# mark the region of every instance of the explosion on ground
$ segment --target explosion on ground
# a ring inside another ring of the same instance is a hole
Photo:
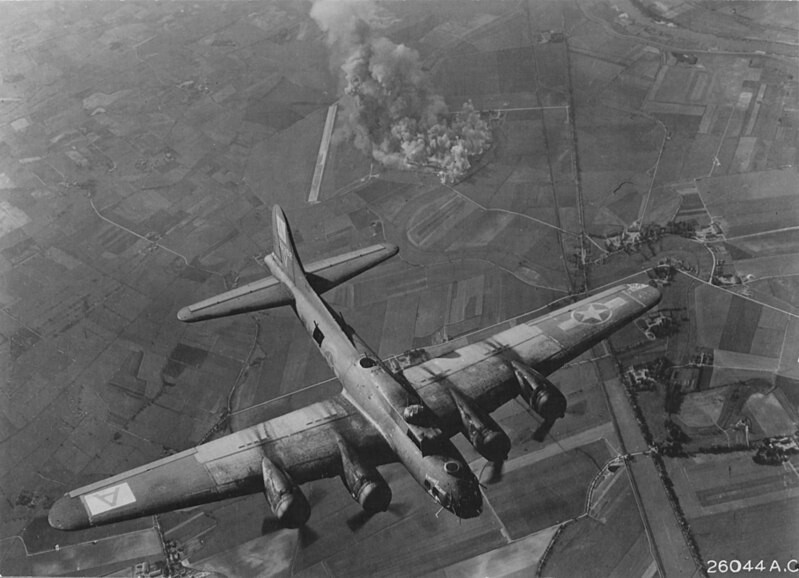
[[[455,183],[466,175],[473,159],[488,149],[492,141],[491,127],[469,101],[459,111],[451,114],[442,96],[433,90],[423,69],[419,53],[406,45],[396,44],[385,37],[375,37],[368,23],[369,17],[374,15],[374,6],[368,2],[341,2],[330,0],[321,0],[314,4],[310,14],[325,33],[333,52],[333,64],[340,69],[344,86],[344,94],[341,99],[341,109],[347,121],[342,136],[353,138],[355,146],[386,167],[405,169],[415,168],[435,172],[443,183]]]

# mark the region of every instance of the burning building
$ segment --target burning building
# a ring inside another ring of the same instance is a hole
[[[337,136],[351,138],[356,147],[386,167],[405,169],[416,168],[435,172],[444,183],[456,182],[466,174],[474,158],[488,149],[492,139],[490,125],[469,102],[459,111],[451,114],[442,96],[433,89],[425,72],[418,51],[403,44],[396,44],[384,36],[376,36],[369,24],[370,17],[374,17],[375,7],[371,2],[344,2],[337,0],[319,0],[312,6],[311,15],[325,33],[333,54],[331,60],[340,73],[343,87],[340,109],[346,121],[345,129]]]

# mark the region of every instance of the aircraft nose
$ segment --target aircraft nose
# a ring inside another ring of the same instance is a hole
[[[187,321],[191,319],[192,315],[192,313],[189,307],[183,307],[178,311],[177,316],[178,320],[183,321]]]
[[[483,499],[476,478],[462,481],[453,493],[450,510],[459,517],[464,519],[473,518],[478,516],[482,513]]]
[[[89,519],[83,504],[79,498],[71,498],[67,494],[56,501],[50,509],[48,516],[48,521],[52,528],[63,530],[76,530],[88,528],[90,525]]]
[[[458,504],[456,514],[461,518],[467,519],[477,517],[482,513],[482,498],[478,491],[477,495],[462,498]]]

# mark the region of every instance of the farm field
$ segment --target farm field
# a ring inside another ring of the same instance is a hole
[[[799,488],[794,473],[784,467],[764,467],[756,464],[745,454],[712,455],[686,459],[675,458],[666,461],[683,509],[690,521],[703,556],[707,559],[732,559],[740,556],[740,552],[757,553],[753,560],[782,560],[787,545],[798,528]]]
[[[759,466],[750,459],[765,437],[792,436],[799,421],[799,314],[797,297],[799,128],[794,8],[787,3],[640,2],[627,0],[435,2],[294,3],[286,0],[177,4],[137,0],[121,3],[9,3],[0,22],[0,279],[0,371],[4,376],[0,409],[0,575],[126,574],[140,561],[168,574],[166,551],[174,546],[188,573],[215,572],[223,576],[534,575],[666,575],[717,558],[791,555],[797,520],[796,458],[779,466]],[[337,394],[341,386],[288,307],[189,325],[176,320],[181,307],[266,276],[263,258],[271,249],[270,210],[277,202],[285,208],[304,263],[382,242],[398,245],[399,256],[326,294],[330,304],[396,370],[427,353],[437,355],[616,284],[652,283],[664,293],[658,307],[548,377],[569,401],[567,411],[542,442],[532,438],[542,419],[517,399],[493,413],[514,444],[499,483],[487,484],[490,467],[461,434],[453,442],[484,481],[487,506],[479,518],[461,521],[438,510],[400,464],[380,466],[395,496],[388,512],[366,517],[337,478],[303,485],[314,512],[306,529],[280,529],[261,494],[71,534],[47,526],[47,510],[62,493]],[[369,115],[355,70],[364,75],[410,73],[386,97],[406,99],[383,118]],[[449,132],[465,102],[476,111],[460,138]],[[381,67],[353,67],[356,61],[383,46]],[[669,501],[671,483],[686,518]]]
[[[654,567],[654,562],[649,552],[633,494],[625,471],[621,469],[614,474],[601,497],[591,516],[582,518],[564,526],[548,563],[544,567],[547,576],[571,576],[583,572],[586,567],[590,567],[599,575],[644,575]]]
[[[705,205],[712,216],[719,219],[728,238],[778,230],[792,227],[799,217],[798,209],[794,197],[794,192],[799,186],[799,179],[795,171],[782,169],[744,174],[713,177],[699,181],[699,190]]]
[[[486,488],[486,496],[512,539],[518,538],[575,517],[580,514],[584,505],[586,488],[610,455],[603,441],[598,441],[589,445],[565,452],[559,455],[526,467],[515,469],[503,475],[503,480],[517,481],[511,484],[497,484]]]

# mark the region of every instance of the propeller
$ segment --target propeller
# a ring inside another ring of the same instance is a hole
[[[319,539],[319,534],[308,525],[310,524],[306,524],[297,529],[298,535],[298,543],[300,550],[308,547]],[[261,527],[261,535],[263,536],[287,529],[280,521],[270,513],[263,519]],[[324,497],[325,493],[312,484],[306,484],[306,496],[312,508],[314,504]]]
[[[284,529],[284,528],[278,519],[271,515],[268,515],[263,519],[261,527],[261,535],[264,536],[271,534]]]
[[[532,437],[535,441],[539,442],[543,442],[550,431],[554,425],[555,420],[543,421],[540,426],[535,430]]]
[[[489,477],[487,482],[490,484],[494,484],[502,481],[503,476],[504,472],[504,468],[505,460],[500,460],[491,462],[491,468]]]
[[[346,523],[352,532],[358,532],[377,512],[368,512],[362,509],[360,509],[357,513],[347,519]],[[408,512],[408,507],[396,504],[391,504],[386,512],[390,513],[396,517],[401,518],[405,516]]]
[[[298,529],[298,541],[300,549],[303,549],[309,546],[315,542],[319,539],[319,534],[308,525],[306,524]]]
[[[298,542],[301,549],[309,546],[319,539],[319,534],[307,524],[298,529]],[[287,530],[280,522],[277,518],[270,515],[263,519],[261,530],[261,535],[264,536],[283,530]]]
[[[347,519],[346,523],[352,532],[356,532],[360,530],[374,515],[374,514],[361,509],[355,514]]]
[[[478,477],[482,485],[483,473],[486,468],[490,467],[488,479],[484,483],[491,485],[499,482],[502,480],[503,476],[504,465],[506,460],[499,460],[495,461],[486,461]]]
[[[489,485],[501,482],[504,474],[504,465],[506,460],[498,460],[496,461],[487,461],[484,465],[480,473],[479,480],[483,481],[483,471],[489,467],[489,473],[488,477],[484,482]],[[544,441],[549,434],[556,420],[544,421],[532,432],[532,439],[539,443]]]

